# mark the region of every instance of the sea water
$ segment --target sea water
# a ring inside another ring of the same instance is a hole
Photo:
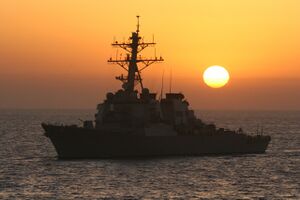
[[[48,138],[44,136],[40,123],[45,122],[72,124],[80,124],[79,119],[93,119],[94,110],[0,110],[0,199],[300,199],[300,112],[292,111],[197,111],[197,115],[204,121],[209,123],[213,122],[219,127],[234,129],[242,127],[244,131],[254,134],[263,129],[263,133],[270,135],[272,139],[266,153],[257,155],[186,157],[166,157],[142,159],[107,159],[85,160],[58,160],[53,146]]]

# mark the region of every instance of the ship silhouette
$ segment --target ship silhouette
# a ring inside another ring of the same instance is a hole
[[[165,94],[165,98],[159,97],[143,85],[141,72],[152,64],[163,61],[163,57],[145,58],[140,54],[145,48],[156,45],[155,41],[149,42],[144,42],[140,36],[139,21],[139,16],[137,16],[137,28],[129,38],[127,42],[120,42],[114,41],[111,46],[122,48],[127,54],[123,57],[109,58],[108,62],[118,65],[124,69],[128,74],[117,76],[116,79],[122,81],[122,88],[116,92],[108,92],[105,100],[97,106],[97,111],[94,121],[83,121],[83,126],[71,125],[59,125],[42,123],[45,134],[50,139],[54,146],[59,158],[105,158],[114,157],[177,156],[190,155],[195,156],[208,155],[233,154],[264,153],[271,139],[270,136],[266,136],[261,134],[251,135],[245,133],[240,129],[236,131],[218,128],[213,124],[207,124],[196,117],[193,110],[189,109],[189,104],[182,93],[174,93],[170,92]],[[135,88],[140,87],[140,92]]]

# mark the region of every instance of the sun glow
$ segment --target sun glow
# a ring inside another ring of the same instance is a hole
[[[222,87],[228,83],[230,77],[228,72],[224,67],[218,66],[211,66],[206,69],[203,74],[203,79],[206,84],[210,87],[214,88],[218,88]]]

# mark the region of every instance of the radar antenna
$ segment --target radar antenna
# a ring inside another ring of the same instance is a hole
[[[122,86],[124,90],[129,92],[133,92],[136,84],[138,82],[143,90],[143,85],[142,81],[141,72],[152,64],[163,61],[163,59],[160,55],[159,59],[155,56],[154,58],[143,58],[139,53],[146,48],[152,46],[152,47],[156,45],[155,41],[151,42],[144,42],[139,35],[139,26],[140,28],[139,20],[140,16],[137,14],[137,28],[136,32],[132,32],[132,34],[128,41],[129,42],[122,42],[114,41],[112,44],[113,47],[117,47],[122,49],[126,51],[127,53],[125,57],[117,58],[113,59],[112,57],[109,58],[108,63],[112,63],[118,65],[127,71],[127,76],[121,75],[115,78],[123,82]],[[141,66],[138,66],[138,62],[139,64]]]

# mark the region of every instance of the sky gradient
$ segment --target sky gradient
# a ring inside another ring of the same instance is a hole
[[[151,41],[154,33],[157,44],[156,53],[164,57],[166,62],[152,66],[143,72],[145,86],[155,91],[160,92],[162,71],[165,71],[165,78],[168,83],[170,69],[172,68],[173,80],[172,91],[182,91],[194,109],[229,109],[300,110],[300,0],[243,0],[159,1],[130,1],[66,0],[62,1],[54,0],[29,0],[25,1],[3,0],[0,4],[0,108],[95,108],[97,103],[101,102],[108,91],[116,91],[122,86],[114,77],[123,73],[122,69],[106,62],[109,57],[115,55],[115,50],[110,45],[114,37],[121,41],[129,36],[135,29],[137,14],[141,15],[141,34]],[[213,65],[223,66],[229,71],[231,78],[228,85],[219,89],[213,89],[206,86],[202,79],[202,74],[206,68]],[[153,56],[153,49],[148,49],[144,55]],[[164,91],[168,90],[167,83]]]

